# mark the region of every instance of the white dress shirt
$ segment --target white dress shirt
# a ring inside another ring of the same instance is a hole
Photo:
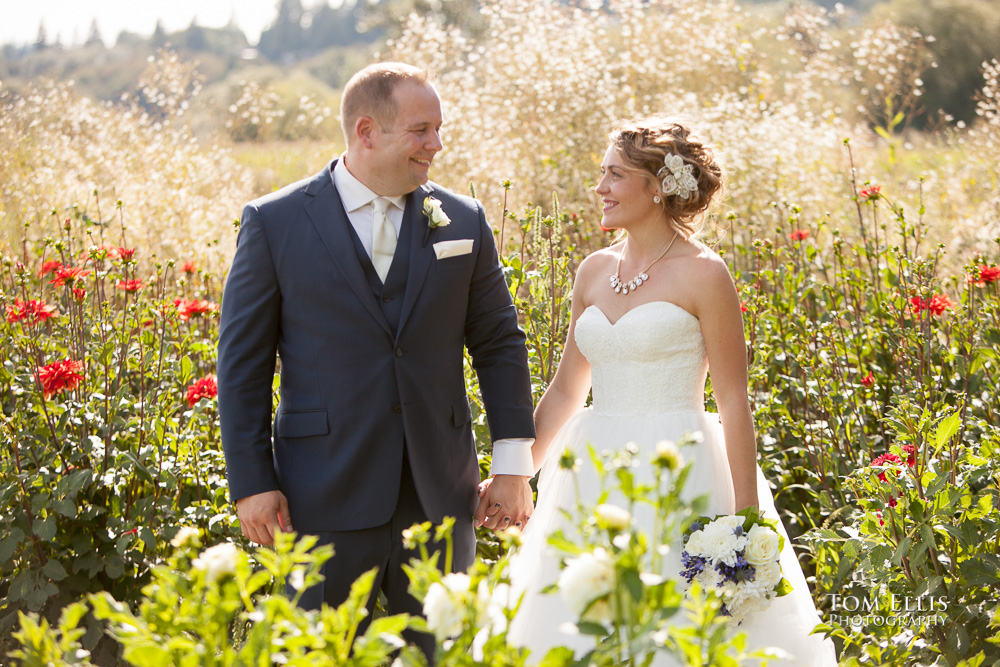
[[[372,257],[373,237],[373,201],[380,196],[365,185],[352,174],[346,164],[347,153],[343,153],[336,163],[332,172],[332,179],[342,201],[350,222],[370,258]],[[495,441],[493,449],[491,475],[504,474],[532,477],[535,472],[530,448],[535,440],[528,438],[509,438]],[[387,208],[386,214],[399,237],[405,205],[406,196],[386,197],[393,204]]]
[[[342,200],[350,222],[370,258],[372,258],[373,238],[373,217],[374,209],[372,202],[380,196],[361,182],[350,172],[345,163],[345,154],[337,161],[332,174],[333,182]],[[398,240],[400,234],[406,197],[402,196],[389,197],[385,197],[392,205],[387,208],[386,215],[392,224]]]

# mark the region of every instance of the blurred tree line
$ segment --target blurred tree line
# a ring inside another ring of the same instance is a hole
[[[13,92],[42,77],[75,80],[80,90],[100,99],[118,99],[138,77],[148,57],[167,45],[185,59],[196,60],[208,86],[226,80],[227,91],[222,93],[227,105],[239,96],[230,89],[242,80],[281,80],[293,69],[314,80],[323,90],[308,90],[304,93],[330,97],[340,88],[351,73],[370,59],[377,46],[397,32],[400,19],[409,12],[435,13],[473,35],[483,26],[476,0],[346,0],[334,8],[327,0],[275,0],[275,18],[254,46],[234,23],[222,28],[209,28],[193,23],[184,30],[167,33],[159,23],[151,36],[122,32],[112,47],[106,47],[95,19],[83,44],[63,47],[58,37],[53,41],[41,24],[35,44],[24,46],[5,45],[0,51],[0,82]],[[928,45],[935,65],[923,75],[924,93],[918,114],[908,119],[908,125],[919,127],[941,122],[940,113],[953,120],[972,121],[975,116],[975,97],[982,80],[980,73],[983,63],[1000,56],[1000,15],[996,0],[812,0],[829,9],[842,4],[858,23],[890,18],[932,37]],[[749,5],[787,7],[788,0],[743,0]],[[790,0],[804,5],[810,0]],[[559,0],[568,4],[579,0]]]
[[[927,45],[933,56],[935,65],[921,77],[926,85],[922,108],[925,123],[933,123],[939,109],[958,120],[969,122],[976,118],[976,94],[983,81],[981,72],[983,64],[995,58],[1000,60],[1000,2],[996,0],[891,0],[873,10],[879,15],[889,17],[902,24],[912,26],[933,38]]]

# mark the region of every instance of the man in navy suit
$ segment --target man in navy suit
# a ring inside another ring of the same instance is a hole
[[[499,265],[492,232],[479,201],[452,193],[428,181],[430,164],[440,148],[441,103],[425,72],[401,63],[380,63],[361,70],[346,84],[341,111],[348,150],[319,174],[249,203],[244,209],[238,243],[223,299],[218,360],[219,406],[230,490],[246,537],[267,546],[277,530],[316,534],[337,552],[324,569],[325,582],[302,596],[304,607],[342,603],[358,574],[378,565],[377,585],[386,595],[390,613],[421,613],[400,567],[413,555],[402,548],[400,531],[416,522],[456,517],[454,569],[465,570],[475,559],[474,510],[488,506],[487,528],[523,523],[527,514],[518,508],[511,517],[502,506],[530,507],[531,445],[534,432],[525,340]],[[465,348],[477,372],[494,446],[493,484],[478,498],[479,473],[463,370]],[[272,385],[276,354],[280,361],[280,403],[272,411]],[[424,635],[424,650],[433,650],[433,641]]]

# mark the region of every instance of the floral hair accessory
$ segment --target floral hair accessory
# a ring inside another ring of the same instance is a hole
[[[451,221],[449,217],[443,210],[441,201],[435,198],[429,196],[424,199],[422,211],[428,220],[428,227],[435,228],[449,225]]]
[[[657,177],[661,179],[661,188],[664,196],[676,195],[683,199],[687,199],[698,190],[697,182],[693,174],[693,166],[685,163],[682,157],[673,153],[667,153],[664,158],[664,166],[657,173]]]

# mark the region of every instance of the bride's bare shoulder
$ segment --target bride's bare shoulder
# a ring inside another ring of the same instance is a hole
[[[723,258],[715,251],[704,243],[695,239],[687,239],[682,251],[677,258],[683,267],[680,280],[692,289],[692,293],[713,293],[717,289],[730,289],[733,281],[728,266]]]
[[[680,247],[676,257],[689,262],[693,270],[717,271],[721,268],[726,270],[726,263],[719,254],[710,247],[697,239],[690,238],[685,240],[684,244]]]
[[[593,276],[613,272],[621,251],[619,245],[614,245],[609,247],[598,250],[586,256],[577,269],[577,282],[583,281],[587,283]]]
[[[601,286],[607,282],[609,276],[614,273],[621,249],[618,244],[613,246],[595,251],[584,258],[577,269],[573,290],[574,296],[574,302],[585,306],[592,303]]]

